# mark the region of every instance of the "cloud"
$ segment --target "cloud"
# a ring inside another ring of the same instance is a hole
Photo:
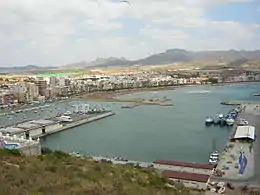
[[[259,24],[240,23],[236,21],[231,21],[227,16],[226,21],[219,21],[209,20],[206,15],[206,11],[211,7],[219,4],[246,3],[252,2],[248,0],[166,0],[162,1],[154,0],[131,0],[131,5],[115,1],[103,0],[64,0],[61,2],[57,0],[9,0],[0,2],[0,66],[16,64],[60,65],[75,61],[88,60],[92,60],[97,57],[124,56],[131,59],[139,58],[152,53],[160,52],[168,48],[203,49],[222,49],[239,48],[250,49],[259,48],[259,34],[257,34],[257,28]],[[128,19],[133,19],[140,22],[140,27]]]

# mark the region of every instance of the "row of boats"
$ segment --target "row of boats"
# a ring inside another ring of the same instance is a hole
[[[236,108],[234,109],[233,109],[227,114],[226,115],[222,114],[217,115],[217,117],[215,118],[207,117],[205,121],[205,125],[208,126],[212,125],[229,126],[233,126],[234,122],[235,124],[235,119],[237,118],[239,110]]]

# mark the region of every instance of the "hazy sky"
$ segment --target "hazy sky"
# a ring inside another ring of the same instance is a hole
[[[56,66],[84,60],[88,61],[93,60],[97,57],[122,56],[131,59],[139,58],[171,48],[181,48],[189,50],[260,49],[260,0],[128,0],[132,4],[122,3],[118,0],[0,0],[0,66],[36,64],[42,66]]]

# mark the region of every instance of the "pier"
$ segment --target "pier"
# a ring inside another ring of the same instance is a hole
[[[33,136],[33,138],[43,137],[48,135],[56,133],[72,128],[88,123],[95,121],[115,115],[115,113],[111,111],[109,111],[107,112],[101,113],[92,115],[85,118],[81,119],[80,120],[65,124],[62,125],[62,127],[56,129],[45,133],[43,134]]]
[[[59,132],[78,126],[98,120],[111,116],[115,115],[115,113],[111,111],[102,111],[104,112],[84,115],[74,114],[71,115],[71,118],[73,118],[73,121],[69,122],[65,122],[59,121],[56,117],[52,118],[43,119],[35,120],[30,120],[19,123],[13,124],[0,129],[0,133],[6,134],[15,135],[19,137],[24,137],[28,139],[31,137],[31,138],[35,139],[39,137],[43,137],[52,134]]]
[[[52,131],[48,132],[47,133],[33,136],[33,138],[42,137],[52,134],[60,132],[75,127],[88,123],[95,121],[111,116],[115,115],[115,113],[110,111],[107,112],[98,114],[95,114],[93,115],[80,120],[72,122],[67,124],[63,124],[63,126]]]
[[[238,105],[253,104],[255,105],[260,104],[260,102],[256,101],[239,101],[231,100],[229,101],[224,101],[220,103],[223,105],[235,105],[233,106]]]

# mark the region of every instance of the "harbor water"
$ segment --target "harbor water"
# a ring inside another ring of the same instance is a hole
[[[171,99],[172,106],[152,106],[144,105],[129,109],[122,109],[121,106],[126,103],[113,103],[99,102],[95,103],[110,107],[116,114],[116,115],[97,121],[80,126],[43,138],[42,142],[45,147],[62,150],[68,152],[76,151],[85,154],[91,154],[111,157],[118,156],[124,157],[133,160],[145,161],[150,162],[156,159],[162,159],[203,163],[207,163],[210,154],[214,149],[222,150],[231,131],[231,127],[221,127],[217,126],[205,127],[204,122],[207,116],[215,117],[219,113],[225,113],[234,107],[221,105],[220,102],[231,100],[245,100],[256,101],[260,99],[251,95],[260,91],[260,84],[231,84],[233,85],[215,86],[187,87],[179,88],[174,90],[151,92],[144,92],[124,95],[122,98],[131,98],[135,97],[146,98],[162,98],[165,96]]]

